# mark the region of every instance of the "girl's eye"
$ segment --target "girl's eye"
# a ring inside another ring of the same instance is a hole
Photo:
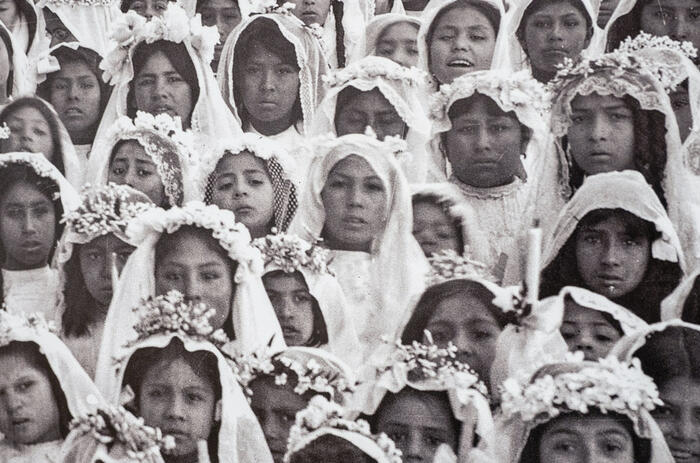
[[[596,338],[596,340],[600,342],[607,343],[612,341],[612,338],[609,337],[605,335],[597,335]]]
[[[641,245],[641,241],[637,239],[629,239],[625,240],[625,242],[626,245],[631,247],[635,246],[634,247]]]
[[[336,189],[344,188],[346,186],[344,181],[340,180],[333,180],[328,183],[329,188],[330,187]]]
[[[407,438],[407,434],[408,433],[395,431],[396,432],[392,432],[388,433],[388,435],[395,443],[404,442]]]
[[[30,389],[34,384],[34,382],[32,381],[24,381],[19,384],[17,389],[20,391],[26,391]]]
[[[382,184],[378,183],[368,183],[366,187],[369,191],[374,192],[383,192],[384,190],[384,188]]]
[[[41,129],[37,129],[39,128],[33,130],[33,132],[37,135],[42,136],[46,135],[46,132]]]
[[[17,218],[21,216],[23,211],[19,208],[11,208],[7,210],[6,210],[5,214],[10,217],[15,218]]]
[[[430,447],[436,447],[445,442],[441,437],[436,436],[426,436],[426,441]]]
[[[627,114],[623,113],[613,113],[611,116],[613,120],[625,120],[629,118],[629,117]]]
[[[673,416],[673,411],[670,407],[666,406],[657,406],[653,411],[653,415],[656,417],[665,417],[665,418]]]
[[[569,452],[573,450],[574,449],[574,445],[568,442],[563,442],[556,444],[554,447],[555,450],[562,452]]]
[[[199,402],[203,400],[204,400],[202,396],[198,394],[194,393],[188,393],[187,396],[188,401],[195,402]]]
[[[166,280],[171,281],[177,281],[180,279],[180,275],[178,273],[174,272],[166,272],[164,276]]]
[[[140,87],[148,86],[153,85],[154,79],[149,77],[143,77],[136,80],[136,85]]]
[[[474,338],[477,340],[483,340],[491,338],[491,333],[485,330],[477,330],[472,334],[474,334]]]
[[[140,177],[147,177],[152,175],[152,172],[149,171],[144,169],[139,169],[138,168],[137,173]]]
[[[113,167],[112,169],[112,173],[116,175],[121,176],[125,174],[127,170],[121,167]]]
[[[151,398],[157,399],[163,397],[164,395],[163,391],[159,389],[152,389],[148,391],[147,396]]]
[[[210,281],[219,279],[220,277],[219,273],[213,272],[205,272],[202,274],[202,278],[206,281]]]
[[[294,413],[286,412],[284,413],[283,413],[282,417],[285,423],[294,423],[295,419],[295,415]]]
[[[600,243],[600,239],[598,237],[594,236],[585,236],[583,239],[584,242],[590,244],[596,244]]]
[[[445,344],[452,340],[453,337],[452,334],[446,331],[438,330],[430,330],[430,331],[435,342],[435,343],[440,344]]]
[[[230,182],[222,182],[218,183],[216,188],[218,192],[219,191],[225,191],[229,190],[233,188],[233,183],[229,181]]]
[[[171,75],[167,79],[169,83],[176,83],[181,82],[184,80],[179,76],[175,75]]]
[[[470,39],[474,41],[484,41],[488,38],[487,37],[482,35],[472,34],[471,36],[470,34]]]
[[[577,21],[567,21],[564,23],[566,27],[571,28],[577,27],[579,24],[579,22]]]
[[[538,28],[547,28],[551,27],[551,23],[549,21],[541,20],[537,20],[534,22],[534,26]]]
[[[306,295],[295,295],[293,299],[295,303],[302,303],[309,302],[310,300],[310,296]]]

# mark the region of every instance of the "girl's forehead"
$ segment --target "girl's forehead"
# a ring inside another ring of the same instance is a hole
[[[8,114],[7,119],[38,124],[48,124],[47,120],[43,115],[38,109],[31,106],[26,105],[22,105],[13,110]]]
[[[358,178],[375,176],[379,177],[379,175],[370,162],[363,155],[353,153],[336,162],[330,170],[329,175],[336,174],[354,178]]]

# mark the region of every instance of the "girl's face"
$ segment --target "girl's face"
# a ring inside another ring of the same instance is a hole
[[[413,235],[418,242],[427,258],[428,257],[440,251],[447,250],[452,250],[459,254],[463,251],[460,245],[460,241],[459,232],[452,221],[441,207],[434,203],[426,201],[421,201],[413,205]]]
[[[38,369],[23,356],[14,354],[2,354],[0,358],[0,369],[3,373],[0,377],[0,432],[5,435],[5,439],[12,443],[28,445],[51,441],[60,439],[60,415],[56,399],[48,377],[44,372]]]
[[[193,91],[189,83],[177,71],[163,52],[157,51],[149,57],[134,79],[134,93],[136,109],[156,115],[166,113],[173,117],[180,117],[184,128],[189,127],[191,114],[194,106]]]
[[[232,30],[241,22],[242,18],[240,10],[237,1],[233,0],[200,0],[197,10],[201,15],[202,23],[207,26],[216,26],[219,33],[219,43],[216,44],[214,58],[212,66],[216,72],[214,64],[218,64],[223,46]]]
[[[167,9],[168,1],[166,0],[133,0],[129,6],[129,10],[133,10],[140,15],[150,19],[155,16],[162,16]]]
[[[256,130],[266,135],[279,133],[287,129],[294,123],[293,117],[293,107],[299,96],[299,69],[294,65],[285,63],[281,57],[267,50],[256,41],[251,47],[248,60],[244,62],[241,74],[240,91],[244,106],[250,117],[250,122]]]
[[[381,408],[376,418],[377,430],[386,433],[394,442],[403,455],[404,461],[415,463],[432,462],[439,445],[446,444],[456,451],[459,437],[458,432],[454,425],[454,420],[449,404],[444,401],[439,401],[435,397],[415,391],[404,389],[393,398],[386,406]]]
[[[493,56],[496,38],[496,34],[487,17],[474,7],[465,6],[452,9],[443,15],[435,26],[431,42],[429,44],[429,67],[431,72],[440,84],[449,84],[457,77],[470,72],[489,69]]]
[[[0,0],[0,21],[10,29],[14,27],[15,23],[19,18],[19,9],[17,5],[16,0]]]
[[[605,317],[600,311],[579,305],[568,297],[565,302],[565,309],[563,321],[560,331],[570,351],[582,351],[586,360],[596,361],[606,357],[616,342],[622,335]]]
[[[593,291],[612,299],[621,297],[635,290],[643,279],[651,258],[651,243],[648,236],[638,233],[633,233],[628,224],[620,215],[614,215],[594,225],[580,228],[576,234],[576,244],[575,248],[578,272],[587,288]]]
[[[502,329],[484,302],[469,294],[459,294],[444,299],[439,302],[426,327],[431,334],[435,343],[441,347],[446,347],[450,341],[458,348],[457,359],[471,366],[479,375],[481,380],[488,384],[490,369],[495,355],[496,341]]]
[[[551,463],[581,463],[585,462],[608,463],[635,463],[633,439],[626,427],[613,417],[599,416],[578,416],[564,415],[549,423],[540,440],[539,447],[539,461]]]
[[[330,10],[331,0],[291,0],[295,7],[292,11],[294,15],[304,22],[308,26],[315,24],[324,25]]]
[[[96,238],[89,242],[78,247],[78,254],[80,267],[85,285],[89,293],[102,309],[107,309],[111,300],[113,291],[112,284],[112,268],[111,259],[112,253],[116,254],[117,271],[120,271],[126,261],[135,248],[121,240],[112,234],[108,234]]]
[[[382,140],[388,136],[394,136],[405,137],[406,125],[394,107],[378,89],[374,89],[360,93],[357,97],[350,100],[342,107],[336,109],[337,113],[335,125],[338,136],[355,133],[364,134],[367,127],[371,127],[376,134],[378,139]]]
[[[309,291],[308,287],[301,274],[295,273],[293,274],[277,274],[263,277],[263,282],[270,301],[274,309],[282,329],[285,341],[288,346],[305,346],[313,333],[314,323],[314,311],[313,307],[314,299]]]
[[[572,114],[571,119],[572,123],[568,130],[567,137],[571,155],[578,166],[588,175],[628,169],[635,169],[635,140],[634,119],[632,111],[621,98],[594,93],[589,95],[579,95],[574,98],[571,103]]]
[[[197,443],[201,440],[207,440],[215,423],[216,394],[213,385],[195,372],[185,360],[178,358],[174,360],[163,360],[144,372],[144,377],[138,397],[139,413],[144,420],[146,425],[160,428],[164,435],[170,435],[175,438],[176,446],[172,453],[179,456],[190,455],[197,455]]]
[[[691,41],[696,48],[700,48],[700,0],[661,0],[647,2],[642,11],[640,25],[642,31],[658,36],[669,36],[672,40],[683,41]]]
[[[548,4],[527,18],[524,29],[524,48],[530,61],[535,76],[542,76],[549,81],[556,73],[556,66],[563,63],[566,58],[576,59],[589,42],[588,29],[585,18],[581,11],[573,6],[570,2],[579,0],[563,1],[559,0]]]
[[[110,163],[108,175],[108,182],[127,185],[145,194],[157,205],[165,205],[166,199],[164,187],[156,166],[147,154],[141,144],[135,140],[130,140],[121,144],[115,153]]]
[[[97,123],[101,115],[100,107],[101,91],[97,77],[83,61],[74,61],[63,64],[51,81],[50,88],[50,102],[71,135],[77,135],[89,130]]]
[[[388,26],[379,37],[376,44],[375,55],[387,58],[406,67],[416,67],[418,60],[418,56],[417,39],[418,29],[417,25],[407,22],[401,22]]]
[[[5,260],[2,264],[3,268],[10,270],[23,270],[37,268],[47,265],[50,252],[55,243],[56,237],[56,223],[55,208],[51,200],[30,183],[19,181],[7,190],[5,195],[0,200],[0,240],[5,253]]]
[[[461,181],[469,185],[480,188],[488,188],[505,185],[512,182],[521,167],[520,155],[525,152],[527,140],[517,119],[494,107],[495,103],[487,97],[476,97],[466,112],[451,120],[452,128],[445,134],[445,141],[447,156],[456,177]]]
[[[684,377],[674,377],[659,386],[660,397],[664,405],[655,409],[653,415],[661,430],[676,462],[682,462],[695,463],[700,462],[700,380]]]
[[[356,155],[350,155],[338,162],[331,170],[321,193],[321,197],[326,215],[323,234],[331,249],[350,250],[369,252],[373,238],[382,235],[387,217],[387,192],[383,182],[366,160]]]
[[[42,153],[49,161],[53,161],[54,149],[54,142],[49,124],[42,114],[36,108],[26,106],[20,108],[9,114],[6,121],[11,132],[9,137],[4,144],[5,147],[4,152],[23,151],[37,153]]]
[[[269,233],[274,223],[274,189],[266,166],[263,160],[248,152],[243,152],[236,155],[226,154],[219,162],[214,172],[212,203],[223,209],[233,210],[237,220],[244,224],[250,231],[253,238],[263,237]]]
[[[262,378],[254,381],[250,387],[253,393],[251,403],[251,407],[261,426],[275,463],[282,463],[286,451],[290,428],[294,423],[297,412],[305,408],[307,404],[303,397],[293,392],[292,387],[276,385],[273,378]]]

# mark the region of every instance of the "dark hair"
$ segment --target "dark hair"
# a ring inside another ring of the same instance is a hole
[[[692,288],[690,292],[683,303],[683,307],[681,319],[688,322],[696,324],[700,324],[700,275],[695,277]]]
[[[25,96],[15,100],[4,108],[0,113],[0,125],[7,122],[8,118],[16,111],[25,108],[32,108],[38,111],[46,121],[49,127],[53,144],[54,151],[51,162],[64,176],[65,170],[63,158],[63,152],[59,127],[58,117],[52,110],[49,104],[37,97],[31,96]]]
[[[12,65],[13,56],[14,52],[10,35],[9,31],[4,27],[0,25],[0,39],[3,43],[7,52],[8,58],[10,65],[7,82],[5,83],[6,87],[6,97],[10,97],[12,93],[13,88],[14,76],[14,69]]]
[[[98,304],[90,293],[85,283],[80,263],[79,254],[79,247],[83,245],[76,244],[70,259],[66,263],[64,267],[65,283],[64,290],[65,310],[62,316],[62,329],[65,336],[69,337],[73,336],[76,337],[88,334],[88,327],[98,319],[97,308]]]
[[[635,155],[634,159],[635,169],[641,173],[657,195],[664,206],[666,206],[665,196],[663,191],[662,182],[664,175],[667,157],[665,117],[660,111],[642,109],[639,102],[628,94],[621,98],[627,108],[631,110],[633,119],[634,147]],[[570,163],[570,174],[569,183],[574,191],[580,187],[585,177],[585,173],[571,158]],[[568,141],[565,135],[562,141],[563,146],[566,151]]]
[[[28,363],[45,375],[49,381],[59,414],[59,431],[64,440],[70,430],[69,424],[73,418],[68,407],[67,400],[59,381],[52,369],[45,355],[41,353],[40,347],[35,342],[25,341],[12,341],[8,344],[0,347],[0,356],[20,356]]]
[[[558,3],[567,3],[576,9],[581,13],[585,20],[587,28],[587,38],[590,39],[593,32],[593,21],[581,0],[533,0],[526,8],[524,11],[516,32],[516,37],[527,56],[528,52],[525,45],[525,31],[528,19],[532,15],[538,12],[547,6]]]
[[[324,434],[310,442],[301,449],[295,452],[290,459],[290,463],[326,463],[329,461],[326,451],[329,449],[337,450],[343,446],[349,446],[354,447],[361,451],[363,456],[362,460],[353,460],[357,463],[377,463],[375,460],[348,441],[331,434]]]
[[[249,114],[243,103],[240,84],[243,79],[241,75],[243,65],[252,57],[251,51],[255,45],[260,46],[267,52],[275,55],[285,64],[298,68],[296,51],[293,44],[284,37],[277,24],[269,18],[260,17],[254,19],[241,32],[235,45],[232,64],[233,86],[233,98],[236,103],[238,115],[244,125],[248,122]],[[302,120],[303,116],[300,97],[298,94],[292,109],[292,119],[296,122]]]
[[[521,454],[519,461],[521,463],[541,463],[539,452],[539,448],[542,436],[552,425],[563,418],[572,416],[584,418],[588,417],[597,418],[612,418],[623,426],[627,431],[632,439],[633,444],[634,460],[637,463],[650,463],[651,457],[651,440],[637,436],[634,430],[633,424],[629,417],[618,413],[612,412],[604,413],[595,407],[586,414],[575,412],[563,414],[537,426],[531,431],[525,446]]]
[[[164,348],[148,347],[136,350],[131,356],[126,367],[121,387],[128,386],[132,388],[136,398],[131,411],[140,416],[141,404],[138,402],[143,381],[151,368],[160,363],[170,364],[176,360],[183,360],[192,369],[196,376],[204,379],[211,385],[214,392],[216,401],[221,400],[222,394],[220,375],[216,356],[210,352],[202,350],[194,351],[187,350],[180,338],[172,338],[169,344]],[[209,453],[213,463],[218,462],[218,435],[221,424],[217,423],[213,427],[208,440]]]
[[[447,207],[441,203],[442,199],[436,195],[428,193],[417,193],[412,196],[412,206],[415,210],[416,206],[420,204],[428,204],[433,205],[441,209],[446,216],[451,220],[451,224],[457,231],[457,237],[458,246],[460,250],[459,254],[463,255],[465,245],[463,237],[464,235],[464,230],[460,219],[456,217],[451,217]]]
[[[304,346],[309,347],[318,347],[326,344],[329,342],[326,322],[317,300],[312,294],[313,331],[309,339]],[[308,288],[302,273],[298,271],[291,273],[287,273],[281,270],[275,270],[264,274],[263,277],[263,283],[267,282],[268,279],[279,277],[279,276],[294,277],[298,279]]]
[[[646,236],[651,243],[661,236],[652,223],[644,220],[629,212],[622,209],[596,209],[586,214],[579,222],[574,233],[569,238],[556,256],[542,272],[542,282],[540,288],[541,297],[547,297],[555,295],[565,286],[573,286],[586,287],[578,270],[576,254],[576,243],[578,234],[581,229],[593,226],[613,217],[620,217],[625,220],[629,233],[635,236]],[[627,308],[650,324],[660,320],[660,303],[677,285],[682,275],[679,263],[659,260],[651,258],[643,278],[639,285],[631,292],[619,298],[614,299],[615,302]]]
[[[476,298],[485,304],[491,314],[502,329],[512,321],[503,311],[492,303],[494,294],[483,285],[475,281],[464,279],[457,279],[448,281],[428,287],[418,301],[410,319],[404,329],[401,339],[404,344],[410,344],[414,341],[422,342],[425,329],[434,315],[440,303],[449,298],[459,295],[467,295]],[[465,306],[465,313],[469,308]]]
[[[135,100],[134,82],[140,71],[151,57],[158,52],[162,52],[176,71],[190,87],[192,92],[192,98],[193,110],[199,98],[200,90],[196,70],[188,51],[183,43],[178,43],[165,40],[158,40],[152,43],[143,42],[137,45],[132,58],[134,78],[129,83],[129,90],[127,96],[127,115],[131,118],[135,118],[137,110]],[[188,117],[191,118],[191,111]]]
[[[700,331],[682,326],[668,326],[662,331],[650,333],[646,337],[646,343],[635,352],[634,356],[640,359],[643,372],[651,377],[659,387],[663,386],[666,382],[676,377],[685,377],[700,381]]]
[[[315,395],[321,395],[330,400],[335,399],[330,392],[319,392],[309,389],[302,394],[298,394],[294,391],[299,383],[299,376],[293,369],[289,367],[287,361],[282,361],[280,357],[284,357],[284,351],[279,354],[272,357],[270,361],[274,368],[269,372],[259,372],[251,381],[249,386],[251,391],[255,384],[260,384],[264,383],[277,388],[282,388],[300,396],[304,402],[309,402]],[[277,384],[275,376],[282,372],[286,375],[286,382],[283,384]]]

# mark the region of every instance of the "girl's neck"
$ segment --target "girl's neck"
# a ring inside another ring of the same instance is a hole
[[[546,84],[550,81],[556,76],[556,72],[540,70],[533,67],[532,70],[532,76],[538,81],[544,84]]]
[[[371,253],[371,243],[363,243],[357,244],[353,243],[341,242],[327,237],[323,237],[325,246],[332,250],[341,251],[347,251],[358,252]]]
[[[267,136],[271,136],[279,134],[283,132],[293,125],[293,121],[291,120],[291,116],[281,118],[275,121],[261,121],[251,118],[249,122],[253,129],[262,135]]]
[[[83,131],[75,132],[71,132],[70,135],[71,140],[74,145],[83,145],[92,144],[94,141],[95,131],[91,129]]]
[[[2,264],[2,269],[10,271],[26,271],[40,269],[47,267],[48,263],[44,262],[35,266],[27,266],[19,262],[15,261],[6,261]]]

